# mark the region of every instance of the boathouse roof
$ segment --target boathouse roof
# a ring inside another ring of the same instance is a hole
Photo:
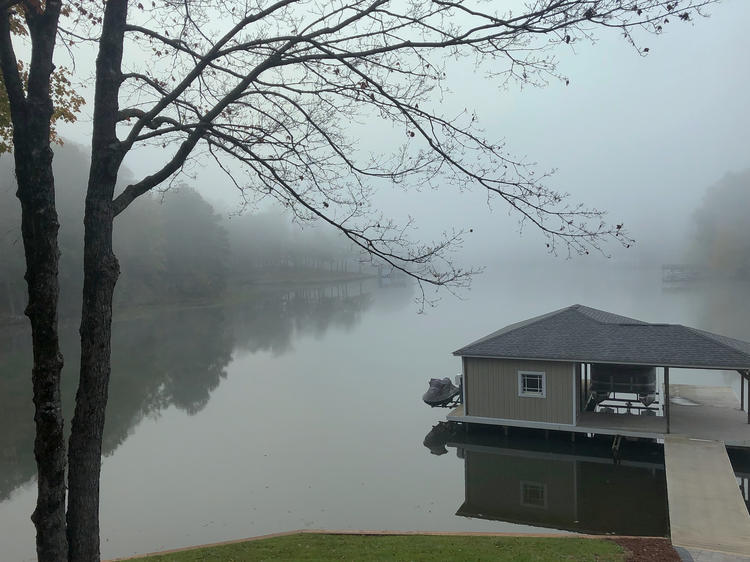
[[[750,343],[679,324],[650,323],[577,304],[507,326],[454,352],[458,356],[631,364],[708,369],[735,369],[742,370],[750,368]]]

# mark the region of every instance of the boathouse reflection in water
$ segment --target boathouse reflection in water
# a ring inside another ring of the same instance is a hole
[[[442,426],[447,447],[454,450],[464,463],[465,485],[465,500],[456,513],[460,516],[493,520],[586,533],[601,534],[668,536],[668,517],[664,463],[661,446],[653,443],[628,442],[623,448],[623,459],[616,465],[611,458],[611,440],[587,439],[573,443],[567,433],[564,438],[551,434],[548,438],[515,428],[509,438],[496,430],[474,429],[469,434],[459,428]],[[435,436],[430,445],[435,446]]]
[[[623,442],[620,462],[614,463],[611,453],[611,438],[585,438],[572,442],[567,432],[550,432],[546,435],[540,430],[515,428],[506,436],[501,428],[475,425],[468,432],[458,424],[440,421],[426,436],[423,443],[434,455],[443,455],[453,450],[464,463],[465,500],[455,515],[585,533],[643,536],[669,536],[668,510],[663,448],[660,443],[632,440]],[[750,511],[750,450],[738,448],[727,448],[743,501]]]

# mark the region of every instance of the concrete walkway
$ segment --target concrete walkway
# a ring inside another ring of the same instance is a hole
[[[750,561],[750,557],[713,551],[702,550],[693,548],[689,549],[673,545],[680,558],[681,562],[745,562]]]
[[[700,440],[677,435],[666,435],[664,445],[671,537],[674,545],[690,549],[700,549],[739,556],[750,556],[750,517],[742,499],[724,444],[718,441]]]
[[[727,446],[750,447],[750,426],[746,412],[740,410],[740,404],[732,389],[728,387],[701,387],[690,385],[670,385],[670,394],[672,401],[670,405],[671,433],[702,439],[720,440]],[[684,398],[696,404],[695,406],[681,405],[674,402],[674,398]]]

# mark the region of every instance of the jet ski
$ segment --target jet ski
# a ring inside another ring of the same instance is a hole
[[[449,422],[438,422],[425,437],[422,444],[429,449],[432,454],[437,455],[442,455],[448,452],[446,445],[451,439],[455,438],[457,432],[454,425]]]
[[[448,377],[440,379],[432,378],[429,382],[429,388],[422,398],[424,402],[432,407],[447,406],[460,400],[461,391],[461,387],[454,385]]]

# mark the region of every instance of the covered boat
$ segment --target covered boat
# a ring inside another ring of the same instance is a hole
[[[441,406],[446,406],[460,400],[461,389],[459,380],[459,386],[454,385],[448,377],[440,379],[432,378],[429,382],[429,389],[422,397],[424,402],[432,407]]]

